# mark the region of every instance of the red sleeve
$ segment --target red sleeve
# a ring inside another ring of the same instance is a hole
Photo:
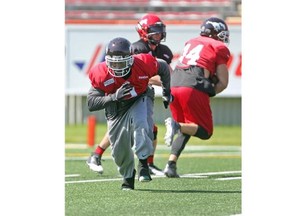
[[[228,61],[230,57],[230,52],[228,48],[224,45],[222,46],[217,47],[216,60],[216,64],[218,65],[223,64],[227,64]]]
[[[105,90],[104,86],[103,85],[103,81],[105,77],[103,77],[105,74],[104,67],[103,69],[103,64],[101,63],[96,65],[89,71],[89,77],[91,84],[94,88],[99,88],[97,89]]]

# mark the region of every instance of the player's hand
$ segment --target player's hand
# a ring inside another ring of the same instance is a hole
[[[210,79],[210,80],[215,86],[219,81],[219,77],[218,79],[217,75],[214,74]]]
[[[119,101],[123,100],[126,96],[130,95],[130,91],[134,88],[133,87],[129,82],[125,82],[122,86],[118,88],[116,92],[113,94],[112,95],[112,100],[115,101]]]
[[[174,96],[171,94],[167,95],[168,96],[164,95],[163,94],[162,98],[165,109],[167,109],[170,103],[174,100]]]

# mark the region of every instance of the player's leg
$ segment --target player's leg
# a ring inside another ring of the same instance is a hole
[[[192,135],[201,139],[208,139],[211,137],[213,129],[212,122],[212,115],[209,103],[209,96],[201,92],[191,88],[181,88],[173,89],[174,101],[170,105],[170,107],[173,118],[171,118],[172,124],[170,124],[170,131],[175,129],[175,124],[177,128],[178,137],[173,141],[171,149],[171,153],[169,157],[168,162],[165,168],[164,172],[167,177],[179,177],[176,171],[176,163],[181,153]],[[169,130],[169,124],[167,130]],[[205,127],[201,125],[205,125]]]
[[[197,137],[201,139],[209,139],[211,135],[208,134],[207,130],[205,130],[202,126],[194,124],[195,123],[186,124],[188,123],[184,124],[180,123],[181,127],[181,131],[173,142],[172,144],[171,151],[168,161],[164,170],[164,174],[168,177],[172,178],[175,177],[179,177],[176,170],[177,170],[176,163],[181,153],[184,149],[191,136],[193,136]],[[185,130],[188,133],[184,133]],[[191,131],[196,131],[192,133]]]
[[[171,146],[172,144],[171,151],[168,161],[164,170],[164,174],[168,177],[175,177],[175,178],[179,177],[179,176],[176,171],[177,170],[176,165],[177,160],[189,139],[191,137],[182,133],[181,132],[181,127],[179,123],[177,122],[183,122],[185,121],[183,108],[182,105],[181,100],[181,96],[182,94],[187,92],[183,92],[184,90],[172,88],[173,92],[174,100],[170,105],[170,110],[173,118],[169,118],[165,120],[166,132],[165,137],[164,137],[166,145]],[[174,135],[178,134],[176,135],[178,135],[176,139],[174,141]],[[187,103],[186,106],[188,106]]]
[[[153,137],[154,135],[153,144],[153,154],[149,156],[147,160],[149,168],[150,174],[155,175],[162,175],[164,174],[162,170],[154,164],[154,157],[157,145],[157,140],[158,128],[154,123],[153,130]]]
[[[149,156],[147,160],[149,168],[150,174],[155,175],[163,175],[163,171],[154,164],[154,156],[157,144],[157,139],[158,129],[156,125],[155,126],[153,117],[154,111],[154,98],[155,94],[154,89],[153,87],[149,85],[147,89],[147,119],[149,126],[149,128],[153,128],[153,149],[153,153]]]
[[[134,153],[131,147],[133,144],[131,138],[133,135],[133,126],[131,126],[131,122],[133,122],[131,118],[130,111],[131,107],[125,114],[121,116],[117,116],[114,120],[108,120],[108,131],[109,131],[108,135],[111,142],[111,155],[114,161],[117,166],[119,172],[123,178],[123,182],[121,186],[121,190],[134,190],[135,173],[136,174],[134,158]]]
[[[149,122],[147,106],[148,106],[147,100],[148,100],[146,96],[143,96],[136,101],[131,108],[131,114],[133,121],[133,125],[134,133],[133,137],[135,148],[135,153],[139,160],[138,167],[138,180],[142,182],[147,182],[152,180],[149,170],[147,159],[153,152],[153,132],[152,134],[153,123]],[[138,114],[141,113],[141,115]]]
[[[108,136],[108,131],[107,131],[104,136],[100,143],[99,144],[94,151],[95,152],[92,152],[90,157],[88,158],[86,162],[89,167],[91,170],[96,172],[102,174],[104,170],[101,161],[101,159],[104,152],[110,145],[109,139]]]
[[[177,137],[173,142],[171,149],[171,152],[168,161],[164,170],[164,174],[168,177],[173,178],[178,178],[179,176],[176,170],[177,170],[176,163],[179,157],[185,146],[189,140],[191,136],[181,133],[179,133]]]

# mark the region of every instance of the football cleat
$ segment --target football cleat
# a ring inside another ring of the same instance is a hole
[[[138,180],[141,182],[148,182],[152,180],[152,178],[151,178],[148,166],[146,167],[144,167],[140,162],[138,165]]]
[[[164,170],[164,174],[169,178],[177,178],[181,177],[177,174],[176,170],[177,170],[176,164],[169,165],[167,164]]]
[[[164,175],[163,171],[152,163],[153,164],[148,164],[149,170],[151,175],[163,176]]]
[[[102,174],[104,170],[103,169],[102,165],[101,164],[101,156],[93,152],[92,154],[91,152],[91,156],[87,159],[86,163],[92,171],[96,172],[100,174]]]
[[[136,171],[134,168],[133,175],[131,178],[125,178],[121,187],[122,190],[134,190],[134,186],[135,178]]]

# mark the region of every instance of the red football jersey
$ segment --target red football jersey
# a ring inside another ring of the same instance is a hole
[[[179,62],[184,65],[195,65],[206,69],[209,70],[212,75],[216,72],[216,67],[221,64],[227,64],[228,61],[230,57],[230,52],[229,50],[224,43],[208,37],[200,36],[199,37],[190,39],[190,40],[185,43],[185,46],[182,54],[180,58],[179,57]]]
[[[129,81],[132,86],[135,88],[130,92],[131,94],[130,98],[134,97],[143,93],[146,91],[148,85],[149,79],[153,76],[157,75],[158,71],[158,63],[155,57],[149,54],[139,54],[134,56],[134,62],[131,68],[131,74],[127,80],[121,77],[115,77],[110,74],[107,67],[105,62],[100,63],[92,68],[89,72],[89,78],[93,87],[99,89],[103,91],[107,94],[111,94],[116,92],[116,91],[124,82]]]

